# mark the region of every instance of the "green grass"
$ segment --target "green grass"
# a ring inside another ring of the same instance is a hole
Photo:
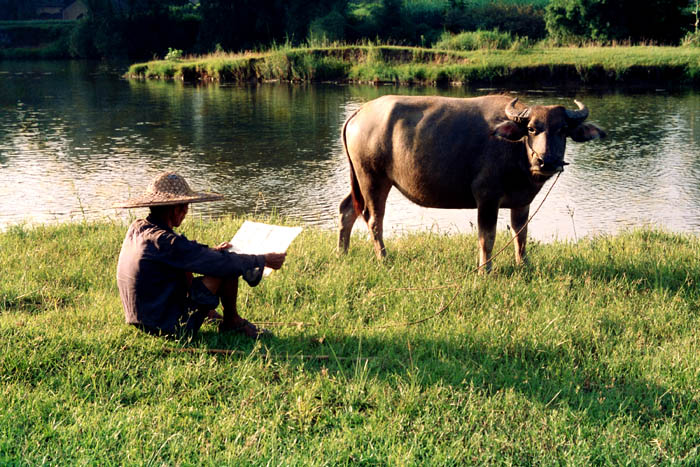
[[[391,82],[403,84],[434,84],[438,83],[471,84],[545,83],[622,84],[638,85],[643,83],[696,84],[700,81],[700,48],[644,46],[528,47],[517,41],[517,45],[508,50],[492,50],[458,51],[382,45],[339,46],[299,48],[283,47],[264,52],[237,54],[222,53],[198,57],[190,57],[177,61],[155,61],[133,64],[126,75],[133,78],[171,78],[195,81],[247,82],[253,80],[274,80],[307,81],[329,80],[359,82]]]
[[[531,244],[529,267],[516,267],[510,248],[496,260],[491,276],[469,275],[477,255],[474,235],[412,234],[387,240],[389,256],[382,265],[375,260],[368,239],[354,235],[348,256],[335,255],[335,233],[306,229],[290,248],[287,264],[255,288],[240,284],[240,313],[256,322],[304,323],[308,325],[274,326],[275,338],[257,344],[235,336],[220,336],[209,323],[194,342],[174,342],[144,335],[125,325],[115,283],[116,260],[126,227],[118,222],[106,222],[11,228],[0,234],[0,449],[0,464],[331,464],[344,463],[453,465],[460,463],[519,465],[672,464],[697,465],[700,460],[700,341],[700,241],[697,237],[645,230],[569,243]],[[244,219],[205,220],[188,217],[183,230],[190,237],[212,245],[229,238]],[[420,325],[403,324],[430,316],[447,303],[447,311]],[[206,349],[232,349],[231,355],[211,355]]]

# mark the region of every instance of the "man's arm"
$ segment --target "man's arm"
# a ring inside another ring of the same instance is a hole
[[[286,257],[286,253],[268,253],[264,255],[265,257],[265,266],[276,270],[280,269],[284,262]],[[224,251],[230,249],[232,245],[230,242],[224,242],[212,249],[219,251]]]
[[[280,269],[287,253],[271,253],[258,255],[238,254],[226,251],[225,246],[229,247],[228,242],[224,242],[213,249],[175,233],[159,237],[159,249],[170,252],[170,254],[159,255],[160,260],[176,268],[214,277],[224,277],[241,276],[251,286],[257,285],[262,278],[264,267],[267,266],[273,269]]]
[[[265,266],[276,270],[281,268],[286,258],[286,253],[268,253],[264,255],[265,257]]]
[[[226,251],[215,249],[188,239],[183,236],[172,233],[159,236],[157,249],[156,260],[167,264],[175,268],[200,274],[217,277],[243,276],[249,283],[258,281],[266,262],[264,255],[233,254]]]

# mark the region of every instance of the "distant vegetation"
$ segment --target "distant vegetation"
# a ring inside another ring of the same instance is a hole
[[[38,20],[36,21],[0,21],[0,58],[70,58],[69,45],[71,35],[76,28],[77,22],[73,21]]]
[[[569,82],[590,84],[678,85],[700,83],[700,48],[634,46],[601,47],[592,45],[584,47],[526,47],[502,34],[464,33],[464,39],[449,50],[369,44],[358,46],[306,47],[276,47],[264,52],[236,54],[218,53],[202,56],[190,56],[172,60],[160,60],[133,64],[127,74],[133,78],[177,79],[187,81],[246,82],[264,80],[311,81],[390,82],[398,84],[504,84],[509,82],[558,85]]]
[[[688,0],[617,0],[613,1],[579,0],[550,0],[545,16],[549,38],[566,43],[575,43],[593,40],[598,41],[652,41],[668,44],[677,44],[694,21],[689,6],[697,4]]]
[[[481,48],[480,41],[490,34],[497,48],[503,48],[505,37],[522,45],[546,40],[548,44],[562,45],[590,43],[609,44],[616,42],[673,45],[697,43],[697,2],[686,0],[621,0],[617,2],[598,0],[331,0],[324,2],[308,2],[304,0],[200,0],[197,4],[186,0],[119,1],[113,0],[88,0],[89,14],[66,31],[61,40],[62,55],[73,57],[126,57],[134,61],[166,56],[169,50],[182,50],[184,54],[203,54],[219,51],[235,52],[268,49],[276,44],[303,45],[355,44],[369,41],[397,45],[441,48],[454,46],[463,49]],[[39,0],[5,0],[9,4],[0,10],[0,19],[25,19]],[[12,56],[8,49],[27,48],[26,40],[0,26],[1,56]]]

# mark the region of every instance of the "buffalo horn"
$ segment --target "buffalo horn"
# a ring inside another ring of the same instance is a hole
[[[567,109],[566,111],[567,119],[572,120],[579,122],[583,122],[587,118],[589,114],[589,110],[584,104],[577,100],[574,101],[578,107],[578,110],[571,110]]]
[[[506,106],[505,111],[507,117],[511,120],[517,123],[521,123],[525,122],[529,119],[530,115],[530,111],[529,107],[527,107],[521,111],[515,110],[515,105],[519,98],[515,98]]]

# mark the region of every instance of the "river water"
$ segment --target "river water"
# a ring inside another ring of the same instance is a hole
[[[302,224],[335,230],[338,203],[349,191],[348,165],[338,137],[345,118],[364,102],[384,94],[434,94],[466,97],[496,92],[511,92],[527,103],[564,104],[574,108],[573,98],[581,99],[591,110],[590,120],[608,131],[608,139],[583,144],[568,142],[566,159],[570,162],[530,227],[530,236],[542,241],[568,240],[640,226],[660,226],[673,231],[696,233],[700,228],[700,93],[689,90],[608,91],[579,89],[442,89],[423,87],[264,84],[255,86],[212,85],[196,86],[176,82],[130,81],[119,77],[126,69],[92,62],[41,62],[1,61],[0,66],[0,230],[12,225],[128,217],[145,214],[145,209],[128,212],[112,208],[112,204],[141,193],[153,176],[164,170],[175,170],[184,175],[194,189],[218,191],[226,196],[226,201],[193,205],[192,213],[208,216],[273,213],[298,219]],[[418,230],[448,233],[474,231],[476,211],[421,209],[403,198],[395,189],[391,191],[384,228],[389,235]],[[507,228],[508,212],[502,212],[498,229]],[[532,204],[537,207],[549,183]],[[356,228],[366,230],[359,220]]]

